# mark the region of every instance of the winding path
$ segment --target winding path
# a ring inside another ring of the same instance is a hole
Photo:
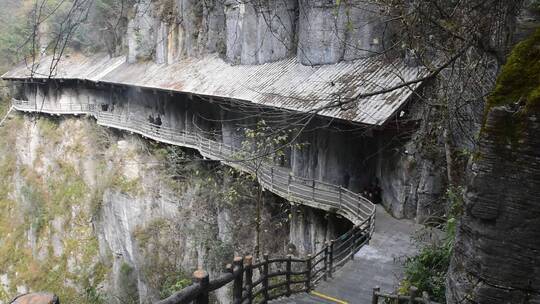
[[[354,293],[361,289],[362,300],[367,295],[367,291],[377,284],[373,280],[379,277],[385,278],[389,276],[387,269],[370,269],[370,263],[375,263],[365,259],[365,253],[371,246],[363,244],[369,240],[375,229],[375,221],[376,207],[369,200],[343,187],[315,180],[294,176],[290,169],[264,162],[257,167],[255,163],[237,158],[240,152],[244,152],[236,148],[204,137],[199,134],[170,128],[164,126],[158,127],[144,120],[97,110],[100,108],[93,104],[44,104],[39,106],[31,102],[13,99],[13,108],[19,111],[45,113],[56,115],[68,114],[73,115],[88,115],[94,117],[99,125],[110,127],[136,133],[160,142],[197,149],[202,155],[210,159],[217,160],[242,170],[252,173],[256,171],[259,182],[264,188],[290,201],[342,215],[354,224],[354,228],[338,239],[344,238],[348,241],[341,245],[335,244],[339,248],[350,248],[350,253],[345,252],[338,251],[340,259],[335,261],[335,268],[343,267],[335,273],[335,279],[320,284],[316,292],[335,294],[335,297],[349,297],[359,299]],[[319,298],[312,298],[309,294],[301,293],[285,300],[277,300],[286,303],[325,303]],[[320,268],[322,264],[313,270],[320,274],[319,279],[323,277],[321,271],[327,271],[326,262],[324,268]],[[363,248],[355,261],[348,262],[359,248]],[[376,231],[376,238],[384,239],[384,231]],[[388,246],[383,249],[382,255],[388,255],[392,250]],[[362,236],[356,232],[366,231],[366,235],[362,242]],[[382,226],[391,228],[398,226],[386,223]],[[386,265],[380,261],[376,261],[377,265]],[[330,266],[330,275],[333,268]],[[315,257],[307,259],[312,261]],[[301,302],[307,300],[314,302]],[[380,211],[376,213],[385,214]]]
[[[403,267],[402,262],[404,257],[412,255],[418,251],[411,241],[411,236],[422,227],[409,220],[398,220],[392,217],[381,207],[377,205],[377,220],[378,224],[369,245],[362,247],[355,255],[354,260],[347,263],[335,273],[332,280],[324,281],[319,284],[311,294],[299,294],[272,302],[278,304],[310,304],[315,303],[364,304],[371,303],[372,291],[374,287],[379,286],[384,292],[393,292],[398,285],[403,275]],[[328,300],[330,298],[335,300]]]
[[[95,104],[73,103],[68,104],[60,103],[52,105],[46,103],[39,105],[33,102],[12,99],[13,109],[26,112],[36,112],[57,115],[89,115],[95,118],[98,124],[139,134],[159,142],[196,149],[205,157],[216,160],[251,173],[257,171],[257,176],[261,185],[266,189],[290,201],[342,215],[356,225],[364,225],[368,224],[374,226],[375,206],[368,199],[341,186],[310,179],[295,176],[289,168],[281,167],[264,162],[257,167],[255,163],[238,158],[239,152],[244,152],[237,148],[204,137],[197,133],[178,130],[164,126],[158,127],[151,124],[147,121],[128,116],[101,111],[100,112]]]

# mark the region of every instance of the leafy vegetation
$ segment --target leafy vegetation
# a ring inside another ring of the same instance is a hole
[[[138,290],[135,270],[129,263],[123,262],[120,267],[119,283],[121,291],[120,297],[123,303],[130,304],[134,304],[139,303]]]
[[[442,228],[443,232],[443,237],[442,242],[439,241],[422,245],[419,254],[414,256],[408,257],[405,262],[405,278],[402,280],[399,291],[402,294],[407,294],[410,287],[415,285],[421,292],[425,291],[428,292],[433,300],[442,303],[446,303],[445,293],[446,289],[445,287],[446,277],[454,245],[457,219],[462,212],[462,201],[463,189],[461,188],[447,190],[447,199],[451,208],[447,219]]]
[[[180,227],[173,220],[160,219],[156,219],[144,227],[140,227],[133,233],[144,256],[144,261],[142,265],[141,270],[145,277],[148,284],[156,290],[160,291],[161,298],[167,297],[177,291],[190,285],[191,281],[189,275],[179,266],[182,258],[180,253],[182,246],[182,240]]]
[[[36,150],[34,165],[19,163],[17,159],[22,152],[17,149],[18,133],[9,131],[16,129],[21,129],[23,121],[20,116],[16,115],[0,128],[0,177],[0,219],[0,232],[2,244],[0,248],[0,267],[10,280],[9,289],[0,288],[0,301],[6,301],[17,293],[16,286],[26,286],[32,290],[50,290],[58,294],[63,301],[71,303],[104,303],[103,293],[98,286],[107,278],[109,268],[98,260],[98,242],[89,223],[89,212],[85,207],[88,189],[78,169],[61,158],[44,161],[45,156],[44,151],[56,150],[57,142],[44,140]],[[55,136],[61,132],[56,122],[44,120],[37,123],[41,136]],[[47,178],[36,169],[47,163]],[[15,183],[20,183],[20,191],[16,191]],[[50,241],[58,237],[61,241],[57,243]],[[20,176],[16,181],[12,176]],[[67,280],[74,284],[66,284]]]
[[[166,298],[175,293],[191,285],[192,284],[192,280],[182,272],[166,277],[161,288],[160,295],[161,299]]]
[[[8,69],[30,53],[29,44],[24,44],[30,35],[31,28],[27,16],[30,10],[32,1],[26,0],[20,1],[4,0],[0,0],[0,7],[3,7],[0,11],[0,54],[3,54],[0,58],[0,74],[3,74]]]

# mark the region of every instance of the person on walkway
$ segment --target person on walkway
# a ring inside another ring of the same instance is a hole
[[[158,114],[155,120],[156,132],[158,134],[159,134],[159,130],[162,124],[162,121],[160,115]]]

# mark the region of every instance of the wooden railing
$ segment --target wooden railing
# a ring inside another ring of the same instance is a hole
[[[369,230],[370,225],[366,224],[363,228],[356,226],[336,240],[327,243],[322,250],[313,255],[309,255],[304,258],[295,258],[290,255],[284,258],[271,259],[266,253],[260,261],[254,261],[251,256],[235,258],[232,265],[227,265],[225,274],[214,280],[210,280],[208,274],[200,269],[193,274],[193,280],[194,284],[163,300],[156,303],[160,304],[197,303],[197,304],[208,303],[210,298],[210,293],[232,282],[232,303],[267,303],[271,300],[301,292],[309,292],[317,282],[331,278],[334,272],[348,260],[354,257],[354,255],[362,246],[368,242],[370,237]]]
[[[409,295],[402,295],[385,293],[381,292],[379,287],[375,287],[373,290],[372,299],[372,304],[379,304],[381,300],[383,304],[388,304],[439,304],[439,303],[431,301],[428,293],[424,291],[420,297],[417,287],[411,286],[409,289]]]
[[[256,163],[238,158],[239,152],[244,152],[235,147],[207,138],[196,133],[151,124],[147,121],[129,116],[101,111],[95,104],[48,104],[38,105],[34,103],[13,99],[13,108],[22,111],[40,112],[58,115],[63,114],[86,114],[95,117],[98,124],[140,134],[144,136],[160,142],[197,149],[203,156],[220,161],[245,171],[255,174],[262,187],[290,201],[336,213],[353,222],[353,228],[334,241],[330,242],[314,255],[303,258],[293,258],[269,259],[267,255],[260,261],[254,263],[252,258],[235,258],[235,264],[221,277],[211,281],[203,271],[195,272],[193,285],[158,303],[188,303],[194,300],[198,303],[206,303],[209,293],[233,281],[233,291],[234,303],[265,303],[277,297],[310,290],[312,286],[321,280],[329,277],[361,248],[370,239],[374,229],[375,217],[375,207],[368,199],[343,187],[311,179],[294,176],[290,169],[277,166],[268,162]]]

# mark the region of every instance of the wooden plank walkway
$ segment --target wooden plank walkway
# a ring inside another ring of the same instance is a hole
[[[402,260],[404,256],[414,254],[417,250],[411,242],[411,237],[421,227],[408,220],[397,220],[388,215],[381,206],[377,206],[377,223],[373,237],[369,245],[365,246],[355,255],[355,259],[347,264],[335,274],[333,279],[321,283],[315,288],[316,293],[325,295],[340,301],[331,301],[320,298],[313,294],[299,294],[289,298],[284,298],[271,302],[281,304],[334,303],[367,304],[371,303],[372,289],[376,286],[380,287],[381,291],[390,292],[394,290],[403,274]]]

